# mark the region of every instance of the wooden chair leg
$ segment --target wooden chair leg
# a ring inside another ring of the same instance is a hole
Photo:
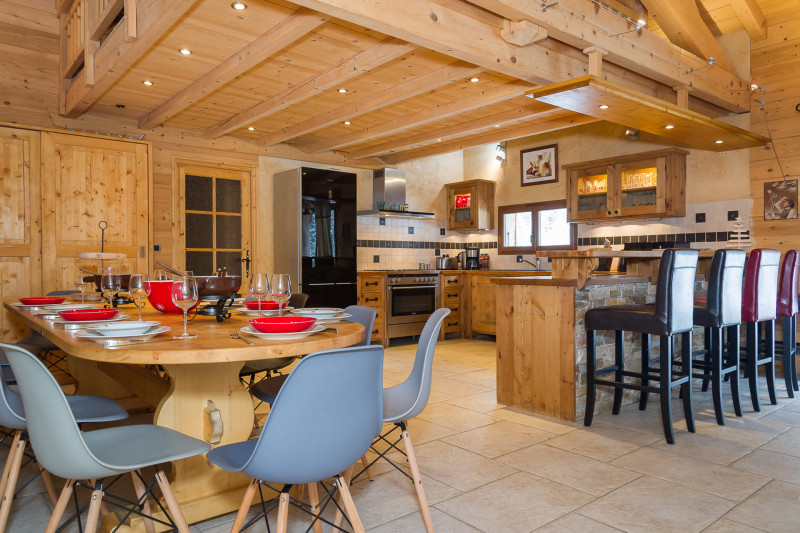
[[[277,518],[277,525],[276,527],[277,533],[287,533],[288,525],[288,512],[290,496],[288,492],[280,493]]]
[[[368,477],[370,481],[374,481],[374,477],[371,471],[371,467],[369,465],[369,461],[366,455],[366,454],[361,458],[361,462],[366,471]]]
[[[354,468],[352,464],[345,472],[342,477],[343,477],[349,487],[353,472]],[[341,511],[338,507],[333,522],[335,526],[340,527],[342,523],[343,516]],[[341,498],[338,494],[336,497],[340,507],[342,504]]]
[[[246,517],[259,484],[258,480],[253,479],[248,486],[236,516],[235,520],[231,529],[231,533],[239,533],[246,519]]]
[[[305,499],[305,495],[306,485],[302,484],[301,485],[297,485],[297,499],[299,500],[303,500]]]
[[[66,480],[65,484],[62,490],[56,505],[51,516],[46,529],[46,533],[55,533],[57,529],[66,508],[71,498],[74,488],[74,480]]]
[[[160,488],[174,523],[179,533],[189,533],[189,528],[185,518],[179,506],[176,498],[163,471],[159,470],[156,474],[156,480]]]
[[[9,450],[2,474],[0,477],[0,498],[4,493],[13,461],[14,453],[18,446],[19,441],[22,435],[22,430],[15,430],[11,445],[10,444]]]
[[[2,496],[2,502],[0,505],[0,533],[5,531],[9,516],[17,481],[18,479],[26,445],[26,441],[23,437],[17,440],[17,446],[11,450],[7,461],[11,462],[9,473],[6,483],[5,490]]]
[[[137,498],[137,499],[141,501],[146,492],[146,488],[139,476],[142,473],[139,471],[131,472],[133,484]],[[155,533],[155,527],[153,521],[143,517],[143,521],[146,533]],[[147,516],[151,516],[151,510],[149,501],[146,497],[143,502],[142,513]]]
[[[354,533],[364,533],[364,529],[357,512],[348,486],[349,482],[344,480],[342,476],[340,476],[337,481],[338,487],[342,501],[354,531]]]
[[[87,520],[85,530],[86,533],[96,533],[97,529],[102,501],[103,493],[101,490],[94,490],[92,493],[87,516]]]
[[[319,499],[317,483],[309,483],[308,486],[309,502],[313,509],[312,512],[315,516],[319,516],[320,512],[319,505]],[[322,533],[322,524],[320,520],[315,520],[313,527],[315,533]]]
[[[423,519],[427,533],[433,533],[434,529],[422,482],[411,439],[405,422],[403,422],[402,431],[403,442],[412,476],[415,490],[418,498]]]

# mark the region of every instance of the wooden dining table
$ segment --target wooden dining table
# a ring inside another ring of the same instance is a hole
[[[318,351],[354,345],[364,339],[364,328],[360,324],[343,321],[332,324],[324,331],[293,341],[273,341],[239,333],[254,344],[230,337],[230,331],[238,332],[252,317],[237,313],[220,324],[212,317],[198,316],[189,322],[189,332],[198,336],[187,340],[166,340],[183,331],[182,314],[163,314],[153,310],[143,312],[143,320],[155,320],[173,329],[157,337],[166,341],[111,348],[90,340],[76,337],[74,331],[13,305],[17,301],[7,300],[3,305],[12,315],[51,341],[68,355],[68,369],[75,379],[79,393],[122,397],[131,393],[155,408],[154,423],[218,445],[240,442],[249,439],[254,426],[253,400],[238,378],[245,361],[301,356]],[[189,523],[194,523],[235,510],[239,505],[248,481],[245,475],[226,471],[208,462],[203,455],[174,462],[170,478],[174,492]],[[122,309],[120,313],[132,315],[128,320],[136,320],[136,306]]]

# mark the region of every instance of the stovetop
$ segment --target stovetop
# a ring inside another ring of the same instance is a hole
[[[438,276],[440,272],[439,270],[429,269],[431,270],[407,269],[386,269],[382,270],[378,270],[370,271],[371,270],[359,271],[360,272],[371,272],[386,273],[389,275],[434,275]]]

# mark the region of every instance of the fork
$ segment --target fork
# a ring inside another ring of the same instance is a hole
[[[239,339],[245,342],[250,345],[254,345],[254,343],[248,339],[239,335],[238,332],[234,331],[230,331],[229,333],[231,338],[234,339]]]

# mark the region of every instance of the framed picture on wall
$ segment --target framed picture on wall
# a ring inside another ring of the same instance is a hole
[[[798,219],[798,180],[782,180],[784,181],[766,182],[764,185],[764,220],[771,220]]]
[[[520,151],[521,167],[521,185],[524,186],[546,183],[553,183],[558,181],[558,175],[557,144],[553,144],[524,150]]]

